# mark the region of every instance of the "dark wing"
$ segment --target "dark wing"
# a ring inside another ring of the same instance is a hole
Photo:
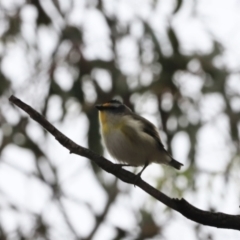
[[[144,118],[135,114],[132,115],[134,119],[142,121],[144,123],[143,127],[143,131],[149,135],[150,136],[154,138],[157,143],[158,146],[160,150],[164,151],[171,159],[171,160],[168,164],[173,167],[179,170],[183,165],[183,164],[179,162],[172,158],[172,156],[167,152],[169,151],[165,150],[164,146],[161,141],[158,133],[157,130],[153,124]]]
[[[144,123],[143,126],[143,131],[149,135],[150,136],[154,138],[158,145],[161,150],[165,150],[166,151],[164,147],[164,146],[161,141],[158,133],[154,125],[146,119],[138,115],[134,114],[133,113],[133,117],[135,120],[139,120],[143,122]]]

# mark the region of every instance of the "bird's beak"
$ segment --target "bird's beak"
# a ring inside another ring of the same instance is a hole
[[[97,109],[101,111],[101,109],[102,111],[104,107],[103,106],[103,105],[99,104],[95,106]]]

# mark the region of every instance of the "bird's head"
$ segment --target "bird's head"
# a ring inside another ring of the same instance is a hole
[[[128,113],[132,112],[130,108],[129,108],[121,102],[118,100],[114,100],[116,99],[112,100],[111,100],[103,104],[100,104],[96,105],[96,107],[100,112],[104,112],[106,114],[120,115],[124,115]]]

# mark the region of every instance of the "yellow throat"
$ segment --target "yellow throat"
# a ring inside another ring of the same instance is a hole
[[[101,125],[102,131],[103,133],[107,133],[109,129],[107,122],[107,117],[105,112],[103,111],[99,111],[99,118]]]
[[[109,114],[103,111],[99,111],[99,120],[101,124],[101,129],[103,134],[107,134],[114,130],[121,129],[125,123],[122,121],[117,120],[111,116],[107,115]]]

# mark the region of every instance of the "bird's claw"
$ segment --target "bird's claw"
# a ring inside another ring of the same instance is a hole
[[[136,186],[136,185],[141,178],[141,174],[140,173],[136,175],[135,174],[134,184],[133,182],[135,188]]]

